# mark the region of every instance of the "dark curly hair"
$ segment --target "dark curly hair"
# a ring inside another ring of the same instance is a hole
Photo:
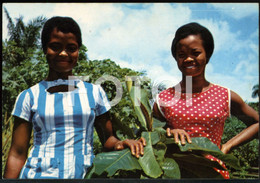
[[[50,40],[50,36],[54,28],[57,28],[59,32],[60,31],[64,33],[72,33],[76,36],[77,40],[78,46],[81,47],[82,43],[81,31],[79,26],[75,20],[70,17],[64,17],[56,16],[47,20],[43,27],[41,35],[42,48],[44,52],[45,53],[46,53],[47,47],[47,45]]]
[[[194,22],[183,25],[179,28],[178,29],[175,34],[175,36],[172,43],[171,51],[174,58],[176,59],[176,49],[177,45],[180,40],[185,38],[189,36],[190,35],[200,35],[201,38],[203,42],[203,46],[205,50],[207,59],[207,63],[212,55],[214,48],[214,41],[213,37],[211,33],[208,29],[201,25],[195,22]]]

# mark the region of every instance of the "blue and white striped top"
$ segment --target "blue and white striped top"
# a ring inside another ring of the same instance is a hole
[[[110,109],[109,102],[104,91],[101,86],[92,84],[78,80],[73,80],[76,90],[65,92],[50,93],[47,91],[50,87],[63,84],[71,84],[71,80],[63,80],[59,79],[54,81],[42,81],[28,89],[21,92],[17,98],[12,114],[25,120],[33,124],[34,138],[34,143],[27,160],[20,174],[20,178],[27,179],[33,178],[36,179],[45,179],[49,178],[53,179],[57,178],[64,179],[76,178],[80,179],[84,177],[88,169],[91,165],[94,157],[93,150],[93,128],[95,117],[105,113]]]

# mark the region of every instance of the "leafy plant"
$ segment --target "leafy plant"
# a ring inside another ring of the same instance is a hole
[[[143,89],[139,92],[140,96],[138,96],[138,88],[134,86],[132,81],[128,80],[126,83],[127,89],[132,102],[135,113],[139,121],[141,131],[140,135],[146,139],[147,144],[144,149],[144,155],[138,159],[131,155],[130,149],[125,149],[121,151],[105,152],[97,154],[96,159],[95,157],[91,171],[87,174],[86,178],[105,177],[133,178],[132,175],[136,178],[172,178],[177,179],[186,177],[199,178],[222,178],[220,174],[213,169],[213,167],[223,170],[223,167],[218,163],[205,158],[205,154],[210,154],[216,157],[235,169],[241,169],[237,159],[232,154],[224,155],[217,146],[208,139],[203,137],[199,137],[193,138],[193,143],[184,145],[176,144],[173,139],[166,137],[166,132],[164,127],[166,123],[158,120],[152,117],[152,111],[148,101],[148,93]]]

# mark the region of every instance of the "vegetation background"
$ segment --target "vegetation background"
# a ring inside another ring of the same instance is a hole
[[[14,20],[10,16],[5,8],[5,14],[9,20],[8,28],[10,36],[8,40],[2,40],[2,171],[4,169],[8,152],[10,147],[12,135],[13,121],[11,114],[16,98],[20,92],[32,86],[45,78],[48,72],[48,67],[39,42],[40,36],[40,31],[46,19],[45,17],[37,17],[29,22],[28,24],[24,24],[22,15]],[[79,61],[77,66],[74,70],[74,75],[83,76],[89,76],[88,82],[94,82],[103,75],[110,75],[115,77],[124,83],[126,76],[141,76],[145,77],[145,72],[140,72],[118,66],[115,62],[109,59],[99,60],[89,60],[87,56],[87,47],[83,45],[80,50]],[[242,167],[241,172],[230,168],[231,178],[259,178],[258,170],[259,158],[259,140],[256,139],[244,145],[239,147],[231,152],[239,159]],[[124,124],[116,124],[117,136],[122,140],[129,137],[137,137],[141,134],[138,134],[139,129],[138,120],[134,114],[130,99],[126,92],[125,85],[122,100],[115,106],[111,109],[111,114],[120,118],[120,121],[124,121]],[[241,121],[234,117],[230,117],[226,122],[222,142],[224,143],[239,132],[246,127]],[[116,94],[115,91],[115,86],[112,82],[106,81],[102,85],[107,94],[109,99],[112,100]],[[94,133],[94,145],[96,154],[102,152],[102,147],[97,134],[98,133]],[[141,87],[149,92],[151,101],[152,97],[150,90],[151,83],[146,78]],[[130,127],[134,133],[125,135],[119,131],[124,129],[124,125]],[[259,94],[259,83],[252,88],[252,97],[257,97]],[[259,112],[259,102],[255,103],[247,103]],[[165,88],[161,85],[160,89]],[[31,143],[34,142],[32,138]]]

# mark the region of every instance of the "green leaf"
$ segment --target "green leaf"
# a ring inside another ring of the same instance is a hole
[[[137,116],[141,124],[141,125],[145,130],[152,131],[153,118],[152,117],[152,111],[148,101],[148,96],[146,90],[142,89],[139,89],[139,88],[135,86],[131,86],[131,90],[130,90],[129,94]],[[140,96],[138,96],[138,92],[140,92]]]
[[[186,152],[184,151],[197,150],[214,151],[222,153],[222,152],[218,147],[217,145],[211,142],[208,138],[204,137],[194,137],[193,139],[192,137],[192,142],[191,144],[187,143],[183,146],[184,145],[179,145],[181,151]]]
[[[214,167],[222,170],[226,170],[216,161],[211,161],[210,159],[203,157],[205,156],[199,155],[195,155],[197,154],[186,152],[188,153],[176,153],[172,154],[173,158],[177,161],[178,159],[178,162],[184,162],[192,164],[196,164],[199,168],[199,166]]]
[[[155,118],[153,118],[153,128],[163,128],[166,124],[166,122],[163,122]]]
[[[152,131],[153,130],[152,126],[153,122],[153,118],[151,116],[151,112],[150,114],[148,109],[147,111],[147,109],[143,103],[141,101],[140,103],[140,107],[143,114],[145,118],[147,129],[148,127],[148,131]]]
[[[165,159],[165,155],[167,148],[167,147],[164,143],[160,142],[158,143],[157,143],[153,150],[154,150],[154,153],[159,164],[162,165]]]
[[[162,166],[162,168],[164,172],[163,178],[169,178],[180,179],[181,177],[181,175],[179,167],[177,163],[174,159],[168,158],[166,158]]]
[[[95,167],[95,168],[94,172],[99,175],[104,174],[102,173],[107,172],[109,177],[113,176],[118,170],[132,170],[141,169],[141,168],[138,162],[137,158],[131,155],[131,153],[129,149],[125,149],[121,151],[115,151],[103,153],[98,154],[95,158],[93,162],[93,164]]]
[[[142,111],[145,116],[146,122],[148,129],[148,131],[152,131],[153,129],[153,122],[152,109],[149,103],[149,100],[147,90],[143,89],[141,89],[141,97],[140,101],[141,105],[140,106]]]
[[[205,158],[190,154],[189,155],[181,154],[174,154],[173,158],[175,159],[179,166],[181,170],[181,177],[184,178],[223,178],[214,168],[213,170],[214,165],[217,165],[215,163]]]
[[[149,135],[151,139],[151,145],[153,145],[157,144],[160,140],[160,136],[158,132],[154,131],[155,132],[145,132],[150,134]]]
[[[140,98],[137,98],[139,97],[134,94],[136,94],[135,92],[137,87],[132,86],[131,89],[130,93],[129,93],[131,101],[134,107],[135,112],[140,123],[142,127],[146,130],[147,130],[147,127],[145,115],[144,115],[140,106],[140,100],[141,102]]]
[[[153,130],[158,132],[161,136],[162,140],[161,138],[161,141],[164,142],[166,138],[166,130],[163,128],[166,124],[166,122],[163,122],[155,118],[153,118]]]
[[[85,179],[90,179],[93,175],[95,171],[95,166],[92,166],[88,171],[84,178]]]
[[[239,162],[239,161],[234,155],[230,154],[223,154],[223,152],[219,149],[217,145],[210,141],[208,138],[204,137],[194,137],[193,139],[192,137],[192,142],[191,144],[187,143],[184,145],[178,144],[179,150],[183,152],[192,152],[198,154],[205,154],[203,155],[209,154],[221,160],[226,164],[236,169],[241,169]],[[175,144],[173,138],[166,138],[165,144]]]
[[[227,164],[228,165],[236,169],[241,169],[239,162],[239,161],[236,157],[231,154],[223,154],[223,152],[219,149],[217,145],[210,141],[208,138],[204,137],[194,137],[196,138],[192,138],[192,142],[191,144],[187,143],[186,144],[185,146],[179,145],[181,151],[185,152],[186,151],[191,151],[200,152],[204,154],[210,154],[221,160]]]
[[[143,132],[142,135],[146,140],[147,143],[144,149],[144,155],[141,157],[140,157],[138,161],[143,170],[147,176],[154,178],[157,178],[162,175],[163,172],[162,171],[160,167],[160,166],[156,160],[153,150],[152,143],[152,141],[156,141],[155,140],[151,138],[157,138],[154,134],[153,136],[151,132]]]

